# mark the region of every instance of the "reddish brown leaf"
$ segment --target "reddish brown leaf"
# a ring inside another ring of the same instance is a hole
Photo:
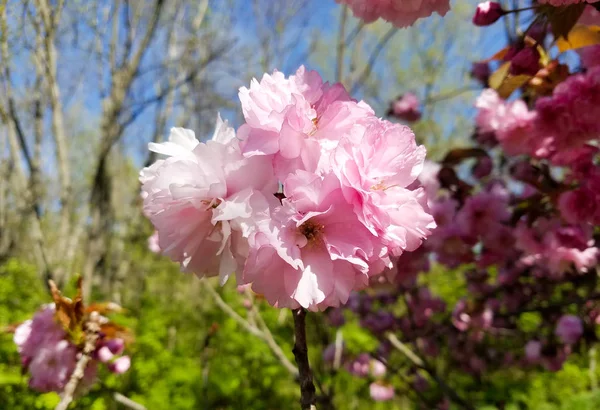
[[[74,299],[72,300],[63,296],[61,292],[58,289],[55,283],[51,280],[49,282],[50,291],[55,304],[56,312],[56,317],[66,331],[74,331],[81,327],[85,313],[82,297],[82,279],[79,277],[77,284],[77,293]]]
[[[586,6],[585,2],[580,4],[578,4],[562,7],[550,7],[544,9],[548,17],[548,21],[550,22],[552,33],[556,39],[562,37],[566,38],[568,34],[575,25],[584,11]]]
[[[486,59],[481,61],[482,62],[500,61],[503,60],[512,46],[507,46],[502,49],[496,53],[492,56]]]
[[[134,339],[132,332],[127,328],[123,326],[118,325],[112,322],[109,322],[101,325],[100,330],[103,335],[105,339],[121,339],[127,344],[133,343]]]

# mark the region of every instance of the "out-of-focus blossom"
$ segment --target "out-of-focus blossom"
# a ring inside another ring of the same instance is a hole
[[[537,115],[536,127],[542,134],[551,138],[553,151],[558,152],[567,151],[581,147],[585,142],[600,137],[600,123],[597,119],[600,115],[600,67],[593,67],[587,73],[573,75],[556,87],[552,96],[539,98],[535,104]]]
[[[578,21],[579,24],[588,25],[596,25],[600,24],[600,11],[596,10],[597,9],[589,5],[585,7],[583,14],[580,17]]]
[[[40,392],[62,392],[71,377],[81,352],[75,344],[71,341],[59,322],[55,317],[56,311],[54,305],[46,305],[34,315],[33,319],[23,323],[15,329],[14,340],[24,368],[30,375],[29,386],[33,389]],[[98,362],[107,363],[109,370],[113,371],[111,366],[123,358],[112,359],[123,352],[124,344],[121,339],[113,339],[105,341],[100,340],[96,350],[86,368],[82,379],[77,386],[78,392],[87,390],[95,382]],[[117,369],[120,374],[127,370],[122,363],[117,365]]]
[[[126,372],[130,367],[131,363],[131,360],[129,356],[122,356],[117,359],[111,363],[109,365],[109,370],[112,372],[116,374],[122,374]]]
[[[153,234],[148,238],[148,248],[151,252],[156,253],[160,253],[161,251],[161,247],[160,249],[159,242],[158,231],[155,230]]]
[[[555,329],[555,333],[562,343],[567,344],[573,344],[577,342],[581,337],[583,333],[583,325],[582,321],[579,317],[572,315],[564,315],[558,321]]]
[[[347,4],[351,9],[356,17],[368,23],[369,23],[381,18],[389,22],[398,27],[406,27],[411,25],[418,19],[430,16],[435,12],[443,16],[450,10],[450,4],[449,0],[424,0],[415,2],[403,0],[336,0],[338,3]]]
[[[530,340],[525,346],[525,357],[529,363],[536,363],[541,359],[542,344],[540,341],[534,340]]]
[[[546,4],[558,7],[561,6],[565,6],[583,3],[590,3],[590,4],[598,2],[599,0],[538,0],[539,5],[540,4]]]
[[[378,382],[374,382],[369,385],[369,390],[371,398],[375,401],[388,401],[394,398],[394,390],[393,386],[385,384]]]
[[[421,117],[420,102],[418,98],[413,92],[409,92],[404,94],[391,103],[388,115],[390,115],[405,121],[412,122],[418,121]]]
[[[491,89],[485,89],[477,100],[475,105],[479,110],[476,118],[476,122],[481,132],[493,132],[505,151],[510,155],[527,154],[535,155],[544,153],[543,147],[546,142],[536,130],[537,113],[528,109],[524,101],[518,100],[511,102],[505,102],[498,96],[497,92]]]

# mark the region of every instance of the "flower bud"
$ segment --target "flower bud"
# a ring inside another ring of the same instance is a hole
[[[478,4],[475,14],[472,21],[477,26],[487,26],[492,24],[506,13],[498,2],[487,1]]]
[[[126,372],[130,367],[131,363],[131,360],[129,356],[122,356],[117,359],[108,366],[110,371],[116,374],[122,374]]]
[[[124,349],[124,343],[123,339],[112,339],[105,342],[105,346],[109,349],[112,354],[118,355],[122,353]]]
[[[393,116],[405,121],[410,122],[418,121],[421,117],[421,113],[419,107],[419,99],[414,93],[408,92],[401,96],[392,103],[389,110],[388,115]]]
[[[528,75],[535,76],[539,70],[540,66],[539,62],[540,58],[540,55],[538,51],[535,47],[525,47],[514,55],[511,60],[510,71],[511,75]]]
[[[114,355],[111,351],[107,346],[102,346],[97,352],[97,357],[100,362],[106,363],[110,361],[114,356]]]

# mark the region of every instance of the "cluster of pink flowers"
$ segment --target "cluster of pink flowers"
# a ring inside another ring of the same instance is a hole
[[[537,2],[540,4],[546,4],[551,5],[556,7],[574,5],[574,4],[587,3],[589,4],[596,3],[600,0],[538,0]]]
[[[368,23],[375,21],[380,18],[385,20],[398,27],[406,27],[412,25],[418,19],[430,16],[435,12],[443,17],[450,9],[450,0],[348,0],[336,0],[338,3],[347,4],[351,9],[354,15],[358,18]]]
[[[519,99],[510,102],[502,100],[493,89],[485,89],[475,104],[479,110],[476,120],[480,133],[492,133],[508,155],[526,154],[540,158],[552,158],[559,153],[563,159],[566,152],[574,151],[600,136],[600,125],[597,120],[600,113],[600,67],[592,67],[586,73],[573,75],[556,87],[551,96],[537,98],[534,109],[530,110],[525,102]]]
[[[324,83],[318,73],[301,68],[287,79],[282,73],[265,74],[260,81],[253,80],[249,88],[241,87],[239,95],[246,122],[236,132],[219,118],[213,139],[205,143],[198,142],[192,131],[174,127],[167,143],[151,144],[150,149],[167,156],[140,172],[144,212],[156,227],[161,252],[181,264],[183,270],[202,276],[219,275],[223,283],[235,272],[239,284],[251,284],[254,291],[263,295],[273,306],[317,310],[346,303],[351,291],[367,287],[370,278],[383,272],[392,258],[417,249],[435,226],[423,188],[408,189],[424,167],[425,148],[416,144],[414,135],[409,128],[376,117],[368,104],[351,99],[342,85]]]
[[[22,366],[30,374],[29,386],[39,392],[56,392],[61,393],[71,377],[81,353],[77,346],[70,341],[67,334],[56,319],[54,304],[45,306],[35,314],[33,318],[24,322],[15,329],[14,340],[21,358]],[[121,374],[128,370],[130,365],[130,357],[121,355],[125,346],[122,340],[118,339],[105,340],[101,339],[94,354],[94,359],[86,367],[83,378],[78,386],[78,391],[83,392],[93,385],[96,379],[98,361],[104,363],[111,372]]]

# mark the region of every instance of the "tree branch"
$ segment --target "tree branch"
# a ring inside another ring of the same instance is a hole
[[[344,5],[341,11],[340,24],[338,35],[337,53],[336,68],[336,72],[335,76],[336,82],[341,82],[343,75],[344,52],[346,47],[345,36],[345,32],[348,15],[348,6]]]
[[[369,77],[372,71],[374,65],[380,53],[382,52],[386,45],[393,37],[398,31],[398,28],[392,27],[388,31],[378,42],[370,55],[366,65],[357,80],[353,83],[350,94],[355,94],[364,84]]]
[[[97,312],[92,312],[86,324],[85,333],[86,334],[85,343],[82,353],[71,376],[69,381],[65,387],[61,400],[54,410],[66,410],[71,402],[73,401],[75,392],[79,383],[82,379],[86,368],[96,347],[96,343],[99,337],[100,327],[99,321],[100,317]]]
[[[301,394],[301,399],[300,401],[302,410],[316,410],[316,390],[314,385],[308,357],[308,350],[306,338],[306,326],[305,324],[306,312],[303,308],[292,310],[294,319],[295,341],[293,351],[294,356],[298,367],[300,378],[299,378]]]

